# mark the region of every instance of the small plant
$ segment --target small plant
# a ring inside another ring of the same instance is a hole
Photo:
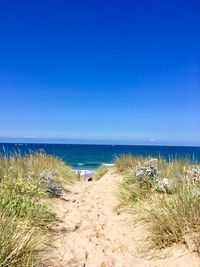
[[[169,193],[174,189],[172,188],[173,184],[172,181],[168,180],[170,179],[164,178],[161,180],[157,180],[155,184],[155,189],[157,192],[164,193]]]
[[[139,184],[140,186],[140,188],[145,188],[149,189],[153,187],[156,183],[157,181],[158,173],[157,168],[152,166],[147,166],[149,167],[137,167],[134,172],[133,175]]]

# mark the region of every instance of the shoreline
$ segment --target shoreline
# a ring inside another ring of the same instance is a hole
[[[73,173],[74,171],[75,173],[80,179],[84,179],[85,180],[92,177],[94,174],[95,170],[80,169],[73,169]]]
[[[114,164],[112,163],[101,163],[103,164],[99,165],[100,166],[96,168],[94,169],[80,169],[74,168],[72,169],[80,179],[84,179],[85,180],[89,178],[92,178],[95,173],[96,169],[97,171],[99,167],[100,169],[101,166],[110,167],[114,166]]]

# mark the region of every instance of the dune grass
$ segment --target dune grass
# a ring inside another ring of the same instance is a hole
[[[108,172],[109,168],[110,167],[104,166],[103,165],[96,169],[93,176],[94,181],[95,180],[97,180],[101,179],[102,175],[103,176]]]
[[[55,220],[55,215],[52,213],[50,208],[44,203],[43,199],[49,196],[48,192],[50,185],[55,184],[61,186],[66,183],[70,183],[77,179],[75,174],[59,159],[48,156],[43,153],[37,153],[24,156],[17,154],[11,157],[0,157],[0,267],[21,267],[40,266],[38,255],[38,251],[42,242],[47,238],[47,225]]]
[[[152,240],[154,245],[160,248],[172,245],[174,243],[180,243],[184,244],[194,251],[200,252],[200,187],[183,178],[182,182],[178,186],[175,193],[170,196],[166,194],[157,196],[150,200],[148,204],[147,202],[144,209],[144,215],[143,220],[148,223],[149,228],[152,234]]]
[[[138,156],[134,157],[130,155],[123,155],[116,157],[116,158],[114,162],[115,169],[117,173],[123,173],[121,174],[127,173],[132,169],[136,167],[141,161],[141,164],[144,160],[144,157]]]
[[[33,226],[29,227],[24,221],[18,219],[13,215],[7,215],[5,208],[0,211],[0,266],[4,267],[27,266],[25,267],[35,266],[39,266],[38,256],[36,252],[40,245],[41,239],[44,235],[40,232],[40,239],[39,236],[39,229]]]
[[[151,234],[153,244],[159,248],[170,246],[174,243],[181,243],[186,245],[194,251],[200,252],[200,170],[200,166],[185,160],[177,160],[167,161],[163,159],[153,160],[145,159],[141,160],[131,168],[129,168],[129,173],[125,175],[122,181],[119,185],[119,189],[117,193],[120,206],[132,212],[136,212],[136,206],[138,206],[140,215],[137,219],[147,223],[149,229]],[[124,156],[122,161],[124,165]],[[135,162],[135,158],[131,162]],[[119,158],[117,164],[119,165]]]

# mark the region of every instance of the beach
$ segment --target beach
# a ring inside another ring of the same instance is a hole
[[[32,266],[55,267],[184,267],[190,266],[197,267],[200,263],[199,228],[200,214],[199,210],[200,166],[196,162],[181,160],[168,161],[162,158],[144,157],[134,157],[130,155],[124,155],[115,159],[114,163],[103,164],[95,170],[81,169],[72,169],[59,158],[50,156],[42,152],[23,156],[19,154],[9,157],[0,157],[0,174],[1,178],[0,203],[0,230],[1,234],[0,245],[0,263],[4,262],[1,266],[17,266],[25,266],[28,261]]]
[[[62,1],[12,1],[1,1],[0,8],[0,101],[0,267],[200,267],[200,48],[200,1],[195,0],[187,1]]]
[[[141,224],[135,227],[131,226],[131,215],[126,212],[115,212],[117,205],[117,201],[115,195],[118,183],[122,180],[122,176],[116,174],[111,170],[98,181],[89,183],[84,181],[78,182],[71,187],[67,187],[67,191],[61,199],[55,200],[52,204],[60,222],[53,226],[51,230],[56,239],[52,246],[47,252],[47,258],[49,259],[44,262],[44,266],[67,267],[78,267],[82,266],[89,267],[161,267],[187,267],[189,266],[198,267],[200,263],[199,257],[194,253],[189,251],[183,246],[175,246],[162,250],[162,252],[148,249],[145,240],[149,233],[145,226]]]

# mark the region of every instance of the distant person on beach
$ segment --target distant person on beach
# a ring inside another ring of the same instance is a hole
[[[77,173],[79,180],[81,179],[81,170],[78,170]]]

